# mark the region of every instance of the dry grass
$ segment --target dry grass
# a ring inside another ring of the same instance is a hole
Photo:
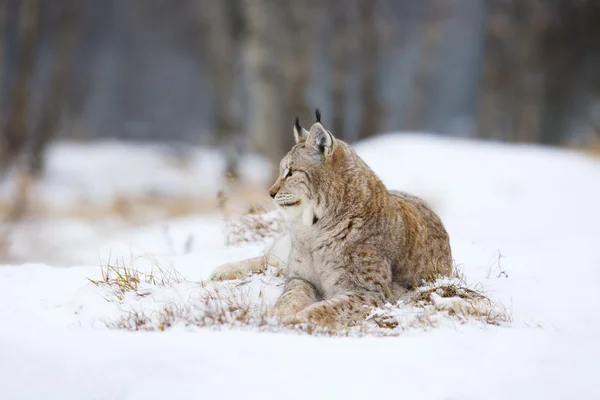
[[[155,260],[148,257],[138,257],[137,259],[143,258],[151,262],[152,268],[148,271],[143,271],[133,267],[136,259],[132,258],[126,260],[123,258],[117,259],[113,262],[109,261],[100,267],[101,277],[98,279],[87,278],[94,286],[108,288],[110,293],[115,300],[122,301],[129,293],[139,297],[144,297],[151,294],[151,290],[143,286],[160,287],[166,287],[171,288],[178,284],[185,282],[185,278],[172,267],[164,268]],[[106,300],[112,301],[111,297]]]
[[[137,310],[131,310],[124,313],[118,319],[106,322],[108,327],[113,328],[130,330],[161,331],[176,325],[183,325],[189,327],[231,328],[236,327],[251,327],[257,329],[262,329],[269,326],[276,327],[276,321],[268,317],[267,308],[264,302],[241,301],[236,297],[240,295],[233,288],[217,290],[207,290],[200,294],[192,301],[186,303],[176,302],[169,303],[157,309]]]
[[[227,245],[234,245],[242,243],[247,243],[258,242],[277,237],[284,231],[286,224],[285,218],[279,209],[276,208],[270,199],[266,200],[265,192],[254,190],[253,195],[248,193],[246,189],[236,186],[235,182],[230,182],[226,189],[220,192],[217,200],[219,208],[225,220],[225,236]],[[240,198],[245,200],[243,203],[238,202]]]
[[[474,285],[468,284],[465,276],[460,267],[454,265],[452,277],[440,277],[404,294],[396,304],[388,304],[384,307],[372,310],[365,322],[360,322],[360,332],[367,334],[394,335],[408,330],[421,329],[430,329],[448,325],[474,323],[484,325],[503,326],[512,323],[511,311],[501,304],[495,302],[488,297],[479,283]]]
[[[91,222],[112,218],[117,218],[134,224],[154,221],[158,218],[178,217],[188,215],[213,213],[219,211],[213,198],[200,196],[194,197],[172,197],[147,195],[145,196],[120,196],[107,203],[97,203],[82,201],[71,204],[67,207],[61,207],[52,205],[39,198],[32,198],[28,205],[29,215],[38,219],[46,219],[73,218]],[[6,214],[11,210],[12,202],[5,199],[0,199],[0,213]]]
[[[444,323],[453,322],[464,323],[473,322],[498,326],[512,323],[512,316],[507,308],[492,301],[478,285],[472,286],[467,284],[464,276],[457,267],[451,278],[441,278],[434,282],[426,284],[412,291],[407,292],[395,305],[388,305],[382,309],[374,310],[367,319],[373,321],[377,327],[398,330],[421,327],[437,327]]]
[[[206,327],[215,328],[232,327],[258,329],[273,328],[277,326],[276,321],[268,316],[268,306],[265,296],[267,290],[276,288],[277,283],[282,281],[277,275],[275,269],[269,268],[265,275],[257,276],[240,281],[218,282],[200,282],[191,284],[192,290],[187,299],[181,300],[176,286],[173,286],[172,299],[179,299],[161,304],[148,299],[149,302],[144,303],[147,297],[146,293],[138,291],[136,285],[137,279],[131,284],[122,284],[119,277],[111,287],[115,294],[114,298],[120,305],[130,307],[116,319],[104,321],[108,327],[127,330],[162,331],[176,325],[183,325],[187,327]],[[135,293],[133,297],[125,298],[123,292]],[[252,284],[259,285],[257,293],[253,293]],[[167,286],[174,282],[177,286],[177,281],[167,280]]]
[[[248,186],[230,178],[223,182],[223,188],[217,195],[217,206],[223,215],[225,219],[233,219],[246,214],[259,214],[268,212],[276,209],[276,206],[268,194],[268,188],[261,185],[255,186]]]
[[[271,211],[270,213],[264,214],[248,213],[236,219],[230,219],[226,221],[226,231],[225,233],[227,245],[233,245],[243,243],[249,243],[262,241],[279,236],[284,230],[286,223],[285,219],[279,211]]]
[[[388,304],[383,307],[371,310],[367,318],[340,328],[321,327],[304,324],[293,326],[281,326],[276,319],[270,317],[268,311],[272,304],[274,291],[279,291],[283,280],[278,277],[274,268],[269,268],[264,275],[254,275],[243,280],[224,282],[196,282],[186,299],[181,299],[178,290],[182,280],[179,274],[146,274],[120,264],[116,266],[105,266],[102,270],[102,279],[93,282],[96,286],[107,286],[113,293],[111,299],[119,304],[121,311],[117,318],[105,321],[109,328],[131,330],[162,331],[174,326],[196,327],[217,329],[230,328],[275,332],[293,332],[314,335],[337,336],[396,336],[411,330],[428,330],[440,327],[472,323],[496,326],[510,324],[512,318],[506,308],[492,302],[483,291],[466,284],[464,277],[458,273],[451,278],[442,279],[406,293],[396,304]],[[152,298],[155,288],[170,288],[171,299],[161,303]],[[141,289],[142,283],[146,283],[145,288]]]
[[[189,282],[177,271],[172,267],[164,268],[154,259],[145,256],[116,259],[100,266],[100,277],[95,279],[87,278],[93,285],[103,290],[103,296],[106,301],[116,304],[121,312],[117,318],[104,320],[105,325],[111,328],[131,330],[162,331],[174,325],[180,324],[199,327],[248,326],[256,327],[273,325],[275,321],[268,321],[264,292],[267,287],[276,289],[277,283],[260,281],[261,288],[253,295],[249,285],[249,279],[222,283],[204,282]],[[277,269],[269,267],[264,273],[277,282],[281,281]],[[139,269],[135,264],[140,261],[150,264],[149,268]],[[181,292],[189,292],[189,297],[182,299]],[[262,274],[260,280],[266,277]],[[260,277],[254,275],[255,280]]]

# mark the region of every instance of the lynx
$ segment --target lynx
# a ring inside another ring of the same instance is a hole
[[[293,129],[296,143],[280,163],[280,175],[269,191],[276,204],[283,209],[290,219],[289,233],[279,241],[269,253],[271,263],[278,259],[272,255],[284,248],[286,240],[289,246],[284,264],[285,288],[271,312],[285,323],[306,323],[324,326],[344,326],[365,317],[371,308],[380,306],[388,302],[394,303],[402,294],[423,282],[450,275],[452,271],[452,258],[448,235],[440,219],[423,200],[403,192],[388,191],[382,182],[348,144],[336,138],[322,125],[320,111],[316,110],[316,121],[308,131],[302,128],[297,118]],[[220,267],[213,275],[213,279],[222,280],[240,278],[250,273],[260,273],[265,262],[258,257],[253,259]]]

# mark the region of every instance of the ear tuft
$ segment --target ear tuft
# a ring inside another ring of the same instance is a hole
[[[319,108],[315,109],[316,121],[319,123],[321,123],[321,113],[319,109],[317,109]]]
[[[308,136],[308,131],[301,126],[299,122],[299,119],[300,118],[296,117],[294,126],[293,130],[296,143],[305,142]]]

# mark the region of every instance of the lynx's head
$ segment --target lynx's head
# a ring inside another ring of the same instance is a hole
[[[301,126],[297,117],[293,129],[296,143],[280,163],[280,175],[269,191],[271,196],[279,206],[289,213],[289,216],[293,218],[301,216],[305,224],[311,225],[322,216],[331,199],[332,194],[343,189],[345,179],[340,179],[340,175],[346,171],[353,153],[347,144],[335,138],[321,123],[321,116],[319,110],[316,110],[316,121],[308,131]]]

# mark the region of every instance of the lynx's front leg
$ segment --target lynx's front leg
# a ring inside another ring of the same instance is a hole
[[[220,281],[241,279],[253,274],[259,274],[265,272],[268,266],[272,266],[281,271],[285,269],[290,250],[291,244],[289,233],[284,233],[276,239],[272,245],[266,250],[266,256],[262,256],[236,262],[228,263],[216,268],[209,278],[214,281]]]
[[[273,314],[281,319],[285,322],[295,316],[300,311],[312,304],[318,301],[318,294],[313,284],[301,278],[294,277],[288,279],[286,282],[284,291],[277,301],[272,312]]]
[[[296,323],[307,323],[332,327],[345,325],[350,322],[365,318],[371,308],[381,306],[389,301],[393,301],[394,296],[391,279],[391,270],[386,263],[373,262],[371,257],[366,256],[367,252],[363,252],[366,258],[358,260],[353,264],[344,268],[337,269],[340,273],[332,287],[333,296],[325,300],[313,304],[299,312],[296,316]]]

